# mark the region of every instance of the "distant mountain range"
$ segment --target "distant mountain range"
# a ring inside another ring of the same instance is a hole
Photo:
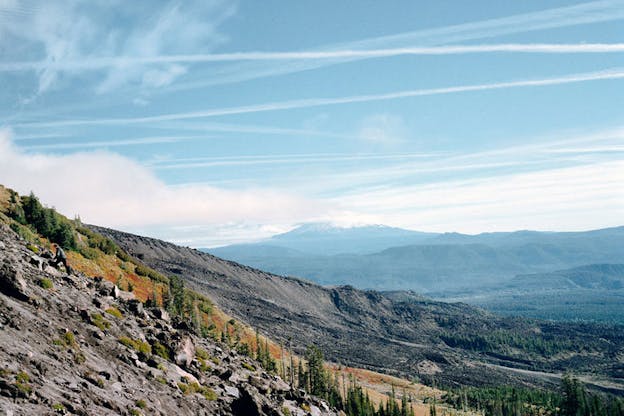
[[[521,274],[542,273],[593,264],[623,263],[624,259],[624,227],[581,232],[542,232],[528,231],[489,233],[470,235],[454,233],[426,233],[382,226],[339,228],[324,224],[309,224],[258,243],[242,244],[203,250],[217,256],[278,274],[303,277],[325,285],[350,284],[357,287],[387,290],[408,289],[426,293],[477,287],[501,283]]]
[[[368,254],[383,250],[387,248],[399,245],[417,244],[440,234],[414,231],[380,225],[376,225],[344,228],[325,223],[308,223],[300,226],[286,233],[276,235],[264,242],[250,244],[254,247],[275,246],[298,251],[309,254],[317,255],[356,254]],[[249,244],[237,245],[243,250],[249,248]]]
[[[574,268],[544,273],[521,275],[498,285],[451,292],[440,293],[436,296],[446,301],[457,301],[470,303],[504,315],[520,315],[533,318],[560,320],[589,320],[624,323],[624,264],[593,264]]]

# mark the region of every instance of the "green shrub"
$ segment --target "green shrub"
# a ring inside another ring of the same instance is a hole
[[[70,331],[69,331],[65,333],[63,337],[65,341],[68,345],[72,345],[76,344],[75,337],[75,335]]]
[[[142,416],[142,413],[138,410],[139,409],[133,408],[129,410],[129,414],[132,416]]]
[[[145,356],[151,355],[152,351],[150,344],[146,342],[139,340],[134,340],[128,337],[123,336],[118,339],[121,344],[133,349]]]
[[[123,336],[118,339],[118,340],[122,345],[135,349],[135,341],[128,337]]]
[[[155,378],[156,381],[161,384],[165,385],[167,384],[167,380],[163,377],[161,376],[159,376]]]
[[[83,246],[78,249],[78,252],[85,258],[91,260],[95,260],[100,257],[100,252],[97,250],[91,247],[85,246]]]
[[[256,368],[252,365],[246,362],[243,362],[242,365],[244,368],[250,371],[256,371]]]
[[[101,330],[104,331],[110,328],[111,325],[110,322],[105,319],[104,318],[101,314],[97,313],[93,313],[91,316],[91,322],[97,327]]]
[[[246,343],[245,342],[238,344],[236,347],[236,351],[240,354],[242,355],[251,357],[252,356],[252,352],[250,346]]]
[[[149,276],[150,270],[146,266],[139,264],[137,264],[135,268],[135,273],[140,276]]]
[[[118,309],[114,307],[107,308],[105,312],[119,319],[123,319],[123,314]]]
[[[201,359],[205,360],[209,359],[209,355],[207,351],[203,349],[198,347],[196,350],[196,356]]]
[[[141,399],[140,399],[136,401],[135,405],[139,408],[141,409],[145,409],[146,407],[147,406],[145,401]]]
[[[30,377],[23,371],[21,371],[16,374],[16,379],[15,386],[22,397],[23,396],[28,397],[32,392],[32,388],[29,383],[30,383]]]
[[[128,259],[136,266],[134,272],[139,276],[147,277],[154,281],[164,283],[168,283],[169,279],[163,275],[148,267],[131,258]]]
[[[50,279],[46,278],[41,278],[39,281],[39,286],[43,288],[44,289],[49,289],[53,288],[53,283]]]
[[[166,360],[170,360],[170,356],[171,356],[169,349],[165,346],[159,343],[160,342],[155,342],[152,346],[152,352],[157,355]]]
[[[28,244],[27,247],[27,249],[36,254],[38,254],[40,250],[39,249],[36,245],[32,244]]]
[[[77,364],[83,364],[86,360],[86,359],[85,355],[81,352],[78,353],[74,355],[74,362]]]
[[[136,350],[140,353],[145,354],[143,355],[147,356],[151,355],[152,350],[150,344],[146,342],[136,340],[137,345]]]
[[[187,384],[180,382],[178,382],[177,385],[181,392],[186,395],[187,394],[189,394],[189,387]]]
[[[198,303],[198,309],[202,312],[208,315],[211,315],[213,308],[211,302],[207,300],[203,299],[201,299]]]
[[[26,372],[22,371],[21,371],[16,374],[16,381],[22,383],[28,383],[30,382],[30,378],[28,374]]]
[[[212,401],[217,399],[217,395],[211,388],[203,386],[196,382],[189,383],[189,384],[181,382],[180,381],[177,385],[181,392],[185,395],[196,393],[202,394],[206,399]]]
[[[56,403],[52,405],[52,409],[57,413],[59,413],[64,414],[66,411],[66,409],[64,405],[59,403]]]
[[[28,227],[20,224],[16,222],[11,222],[10,227],[13,231],[17,233],[20,237],[29,242],[33,243],[37,242],[38,239],[35,233]]]
[[[204,387],[203,394],[204,398],[210,401],[213,401],[217,399],[217,395],[215,391],[212,389],[208,387]]]
[[[75,339],[75,335],[70,331],[68,331],[61,337],[53,341],[53,344],[67,348],[73,348],[78,346],[78,345]]]
[[[121,260],[125,262],[130,262],[132,261],[132,257],[128,255],[125,251],[121,250],[119,250],[116,252],[116,256]]]

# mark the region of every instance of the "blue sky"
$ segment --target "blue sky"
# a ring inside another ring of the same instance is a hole
[[[305,222],[323,221],[345,226],[375,223],[427,231],[481,232],[523,229],[576,230],[622,225],[624,211],[624,1],[569,2],[563,1],[454,1],[354,2],[160,1],[0,1],[0,182],[25,193],[31,190],[67,216],[79,215],[83,220],[195,246],[207,246],[259,239]]]

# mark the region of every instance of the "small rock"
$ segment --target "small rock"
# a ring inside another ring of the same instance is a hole
[[[310,410],[309,414],[312,416],[321,416],[326,413],[323,413],[320,408],[314,405],[310,405]]]
[[[240,392],[238,388],[231,386],[224,385],[223,388],[226,394],[227,395],[231,397],[238,398],[240,397]]]
[[[120,289],[115,285],[114,284],[112,290],[111,288],[110,296],[111,296],[115,299],[119,298],[120,296]]]
[[[241,391],[240,397],[233,402],[231,406],[232,412],[237,415],[259,416],[264,414],[261,409],[262,407],[262,399],[257,392],[253,392],[246,388]]]
[[[152,314],[155,318],[163,320],[167,322],[170,322],[170,317],[167,311],[161,308],[152,308],[151,311]]]
[[[249,377],[249,383],[253,386],[257,388],[260,392],[269,394],[268,393],[272,390],[268,382],[264,379],[260,377],[253,375]]]
[[[136,299],[131,299],[128,303],[130,311],[131,311],[135,314],[142,317],[144,313],[143,303]]]
[[[43,267],[44,259],[36,255],[32,255],[29,260],[30,264],[34,265],[39,270],[43,271]]]
[[[60,278],[63,274],[62,272],[55,268],[49,265],[45,265],[45,266],[43,269],[44,272],[55,277],[59,277]]]
[[[99,284],[98,291],[101,295],[106,296],[112,296],[113,298],[117,298],[119,294],[119,288],[113,283],[109,281],[105,280],[101,280]]]
[[[174,364],[169,364],[166,374],[168,378],[173,377],[176,382],[181,380],[186,379],[188,383],[194,383],[192,382],[199,383],[196,377],[180,368],[180,367]]]
[[[126,291],[120,290],[119,290],[116,286],[114,287],[118,289],[116,295],[113,295],[114,297],[122,300],[127,301],[135,300],[136,297],[134,293]]]
[[[270,384],[271,390],[278,392],[283,392],[290,391],[291,387],[289,387],[291,386],[281,379],[273,380]]]
[[[226,368],[224,371],[219,374],[219,377],[223,380],[228,380],[232,377],[233,373],[231,369],[230,368]]]
[[[78,289],[82,290],[86,289],[86,283],[83,281],[71,275],[66,275],[65,277],[64,275],[64,280],[68,282],[74,287]]]

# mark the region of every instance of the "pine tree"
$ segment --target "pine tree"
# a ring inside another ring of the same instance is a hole
[[[307,390],[307,387],[306,382],[307,376],[305,372],[303,364],[301,358],[298,363],[298,388],[305,389]]]

